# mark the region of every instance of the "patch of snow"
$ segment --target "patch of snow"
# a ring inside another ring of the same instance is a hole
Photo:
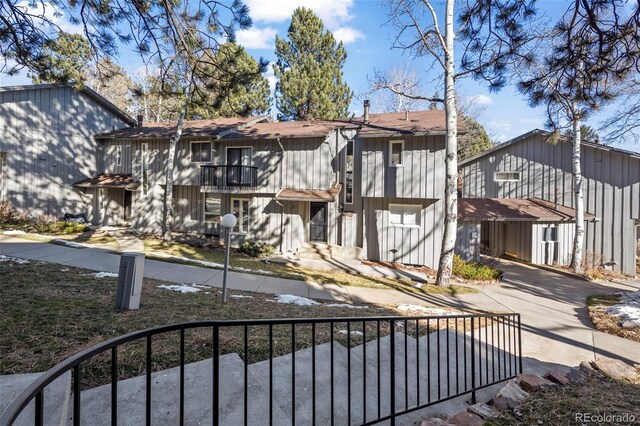
[[[351,331],[350,334],[352,335],[359,336],[363,336],[363,333],[359,331],[355,330],[357,331]],[[346,330],[341,330],[340,329],[339,334],[346,335],[348,334],[348,331]]]
[[[63,268],[65,269],[60,269],[61,272],[67,272],[70,270],[67,268]]]
[[[432,308],[416,305],[405,304],[401,304],[396,306],[396,310],[407,312],[415,312],[428,315],[438,316],[442,316],[454,314],[458,313],[454,312],[443,309],[437,308]]]
[[[246,298],[251,299],[255,298],[253,296],[243,295],[230,295],[231,298],[235,298],[239,299]]]
[[[275,297],[275,301],[279,303],[288,304],[294,304],[300,306],[310,306],[319,305],[319,303],[313,300],[303,297],[286,294],[284,295],[279,295]]]
[[[90,274],[94,276],[97,278],[116,278],[118,277],[118,273],[106,272],[98,272],[96,273]]]
[[[343,304],[339,304],[333,303],[335,304],[326,304],[322,306],[329,307],[340,308],[359,309],[368,309],[369,307],[365,305],[359,305]]]
[[[30,261],[25,259],[12,257],[4,255],[0,255],[0,262],[10,261],[19,264],[28,264],[31,262]]]
[[[424,285],[424,283],[418,283],[414,285],[413,284],[413,288],[421,289]]]
[[[54,239],[50,242],[57,244],[66,246],[74,248],[91,248],[91,246],[85,244],[77,243],[75,242],[62,239]]]
[[[179,260],[184,261],[190,262],[210,268],[223,269],[224,265],[220,263],[207,261],[196,259],[188,258],[180,256],[172,255],[160,252],[149,252],[150,255],[162,258]],[[228,270],[239,272],[244,272],[256,274],[267,275],[274,275],[274,272],[258,269],[248,269],[248,268],[232,266],[230,265]],[[302,274],[294,274],[300,276]]]
[[[182,293],[191,293],[200,292],[201,290],[192,286],[186,285],[182,284],[184,285],[160,285],[156,287],[170,290]]]
[[[21,230],[6,230],[8,231],[4,231],[3,234],[8,235],[22,235],[26,234],[26,232]]]
[[[623,328],[630,329],[636,329],[640,328],[640,291],[622,293],[619,303],[608,307],[606,312],[614,316],[618,317]]]

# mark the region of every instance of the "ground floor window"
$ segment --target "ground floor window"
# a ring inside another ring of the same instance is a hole
[[[422,205],[393,204],[389,204],[389,224],[393,226],[420,227],[421,223],[421,217]]]
[[[247,233],[249,230],[250,215],[249,206],[249,200],[247,199],[231,198],[232,209],[232,213],[236,216],[238,220],[236,225],[233,230],[233,232]]]
[[[558,229],[557,226],[548,226],[543,228],[543,241],[548,242],[557,242],[558,240],[557,233]]]
[[[204,211],[204,220],[207,222],[219,223],[221,215],[221,199],[213,194],[205,194]]]

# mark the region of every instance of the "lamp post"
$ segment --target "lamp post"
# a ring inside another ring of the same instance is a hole
[[[229,260],[230,252],[230,239],[231,231],[237,222],[237,218],[232,214],[230,213],[225,215],[221,219],[221,227],[226,228],[225,243],[225,254],[223,274],[222,303],[226,303],[227,276]]]

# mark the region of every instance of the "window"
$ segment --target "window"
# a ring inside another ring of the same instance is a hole
[[[122,145],[117,145],[116,148],[116,164],[119,168],[122,164]]]
[[[557,226],[549,226],[543,228],[543,241],[548,242],[557,242]]]
[[[247,233],[249,230],[249,200],[245,199],[231,198],[232,208],[232,213],[236,216],[238,220],[236,225],[233,230],[233,232]]]
[[[422,206],[420,205],[411,205],[389,204],[389,224],[393,226],[420,227]]]
[[[141,181],[142,195],[147,197],[149,189],[149,173],[148,150],[148,144],[143,142],[141,152]]]
[[[402,160],[404,148],[404,141],[396,140],[392,140],[390,143],[390,166],[398,167],[402,167]]]
[[[204,163],[212,161],[212,142],[191,142],[191,163]]]
[[[234,166],[252,166],[252,147],[235,147],[233,148],[227,148],[227,165]]]
[[[204,220],[207,222],[220,223],[221,213],[221,198],[217,197],[212,194],[205,193],[204,208]]]
[[[354,161],[354,141],[352,140],[347,141],[346,150],[345,178],[345,204],[353,204],[353,183]]]
[[[519,182],[520,180],[520,172],[518,171],[515,172],[511,171],[499,171],[494,173],[494,181],[499,182]]]

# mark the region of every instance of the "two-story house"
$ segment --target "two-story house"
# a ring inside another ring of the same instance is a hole
[[[296,252],[309,243],[322,243],[354,249],[355,254],[373,260],[386,260],[435,267],[439,255],[443,216],[445,127],[444,111],[436,111],[384,114],[369,114],[367,106],[364,117],[345,120],[298,122],[273,122],[265,117],[195,121],[185,123],[182,137],[177,146],[174,183],[175,231],[202,234],[220,234],[220,216],[231,211],[239,218],[234,234],[235,241],[252,240],[269,242],[282,252]],[[99,176],[76,184],[88,191],[96,191],[105,185],[103,223],[130,222],[131,226],[145,232],[157,232],[161,230],[167,153],[174,126],[170,124],[148,124],[141,127],[122,129],[96,135],[96,139],[102,143],[104,168]]]
[[[0,200],[7,200],[20,209],[48,215],[61,216],[65,213],[85,213],[90,221],[99,222],[97,215],[102,209],[94,195],[73,187],[73,183],[91,176],[104,167],[102,163],[102,145],[95,141],[94,135],[134,125],[135,121],[93,90],[88,89],[77,91],[69,87],[49,84],[0,87]]]

